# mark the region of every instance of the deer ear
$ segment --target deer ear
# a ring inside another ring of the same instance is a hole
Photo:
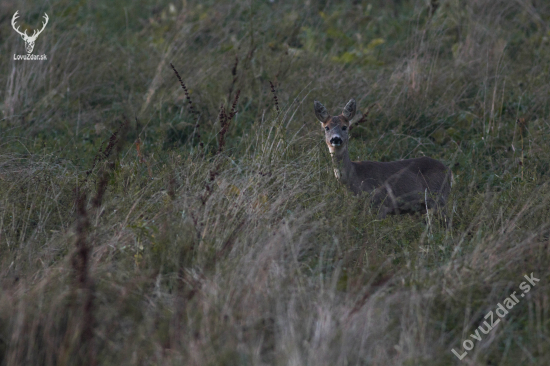
[[[324,106],[324,105],[317,101],[314,101],[314,106],[315,114],[318,120],[323,123],[327,121],[330,116],[327,110]]]
[[[355,99],[352,98],[346,105],[343,110],[342,113],[342,114],[349,122],[355,116],[356,110],[356,104]]]

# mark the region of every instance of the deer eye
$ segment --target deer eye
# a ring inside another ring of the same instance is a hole
[[[347,126],[343,126],[342,129],[343,130],[345,131],[347,128]]]
[[[325,128],[326,131],[329,131],[329,127],[327,125]]]

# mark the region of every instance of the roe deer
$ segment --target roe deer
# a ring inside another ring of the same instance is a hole
[[[336,178],[345,185],[355,194],[359,194],[364,191],[372,194],[372,201],[379,208],[378,217],[385,218],[387,214],[395,214],[424,212],[428,209],[440,210],[445,215],[444,209],[450,190],[452,178],[452,172],[440,161],[427,157],[423,157],[390,162],[361,161],[351,162],[348,151],[349,129],[350,123],[356,112],[356,101],[351,98],[339,116],[331,116],[323,105],[319,101],[314,102],[315,114],[325,131],[325,140],[331,154]]]

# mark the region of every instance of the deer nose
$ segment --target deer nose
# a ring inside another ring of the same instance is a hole
[[[342,143],[342,139],[339,137],[337,136],[330,139],[330,141],[331,145],[336,146],[340,146]]]

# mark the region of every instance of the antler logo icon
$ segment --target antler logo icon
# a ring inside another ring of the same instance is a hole
[[[19,31],[19,25],[16,29],[16,20],[18,17],[18,10],[13,16],[11,23],[13,28],[17,33],[21,35],[25,43],[26,52],[29,54],[32,53],[37,37],[41,34],[47,24],[49,19],[47,14],[45,13],[44,17],[45,21],[40,31],[35,30],[31,36],[27,35],[27,30],[24,32]]]

